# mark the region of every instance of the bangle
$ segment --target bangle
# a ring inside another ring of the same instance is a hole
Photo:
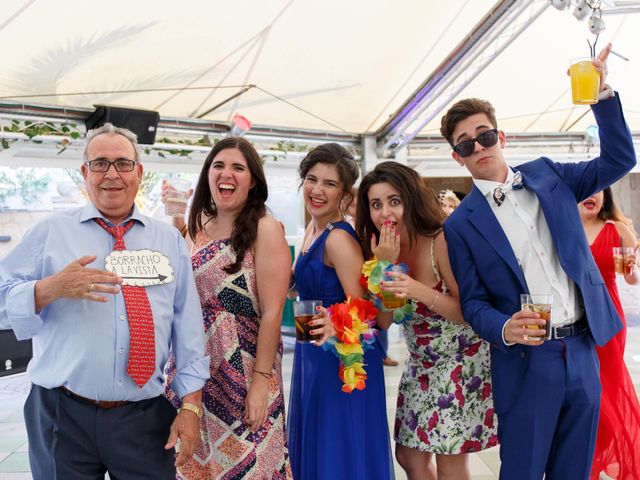
[[[432,303],[428,308],[431,311],[433,311],[433,309],[436,305],[439,299],[440,293],[436,291],[436,294],[434,299]]]
[[[273,376],[273,373],[264,372],[260,371],[254,369],[253,372],[256,373],[257,373],[266,378],[269,379]]]

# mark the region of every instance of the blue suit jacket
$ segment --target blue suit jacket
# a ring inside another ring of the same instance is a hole
[[[545,217],[562,267],[566,273],[576,284],[582,296],[590,331],[597,344],[603,345],[622,328],[622,324],[612,304],[603,280],[591,254],[577,208],[577,203],[608,186],[626,174],[636,163],[632,139],[617,96],[592,106],[599,128],[601,145],[601,156],[590,161],[575,163],[555,163],[544,157],[521,165],[514,169],[522,172],[525,187],[536,194]],[[502,326],[520,307],[519,294],[528,292],[524,276],[505,234],[482,193],[475,187],[444,224],[452,268],[458,283],[464,318],[480,336],[491,343],[492,377],[495,410],[501,414],[509,409],[521,383],[530,347],[521,345],[507,347],[502,340]]]

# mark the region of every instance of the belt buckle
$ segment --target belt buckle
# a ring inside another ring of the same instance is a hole
[[[559,327],[552,327],[552,339],[562,339],[566,337],[568,335],[562,335],[558,334]]]

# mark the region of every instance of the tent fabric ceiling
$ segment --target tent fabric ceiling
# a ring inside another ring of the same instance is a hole
[[[4,45],[0,84],[0,97],[14,101],[80,107],[107,104],[155,110],[163,117],[198,117],[251,84],[253,88],[202,117],[225,122],[238,112],[256,124],[357,133],[374,131],[391,115],[496,3],[486,0],[422,1],[357,0],[313,2],[309,0],[246,0],[238,3],[203,0],[176,2],[166,0],[126,2],[16,0],[0,12],[0,41]],[[462,91],[459,97],[477,96],[491,100],[496,107],[501,129],[522,132],[558,132],[583,115],[586,107],[572,107],[566,70],[569,58],[588,55],[586,24],[577,22],[570,13],[548,8],[541,17],[524,31],[495,61]],[[640,36],[640,15],[606,15],[607,28],[599,40],[600,47],[613,40],[615,50],[632,59],[627,63],[614,56],[610,60],[610,82],[620,93],[631,130],[640,130],[640,59],[637,55]],[[589,114],[570,128],[582,132],[593,120]],[[437,133],[440,115],[425,127],[424,133]]]

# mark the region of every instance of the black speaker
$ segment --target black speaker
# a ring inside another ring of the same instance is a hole
[[[12,330],[0,330],[0,377],[22,372],[26,370],[28,363],[32,357],[32,344],[31,340],[18,341],[15,336]]]
[[[155,141],[156,131],[159,120],[159,113],[152,111],[132,109],[119,107],[96,105],[96,109],[85,121],[86,129],[88,130],[99,127],[106,123],[110,123],[117,127],[125,128],[130,130],[137,135],[138,143],[152,145]]]

